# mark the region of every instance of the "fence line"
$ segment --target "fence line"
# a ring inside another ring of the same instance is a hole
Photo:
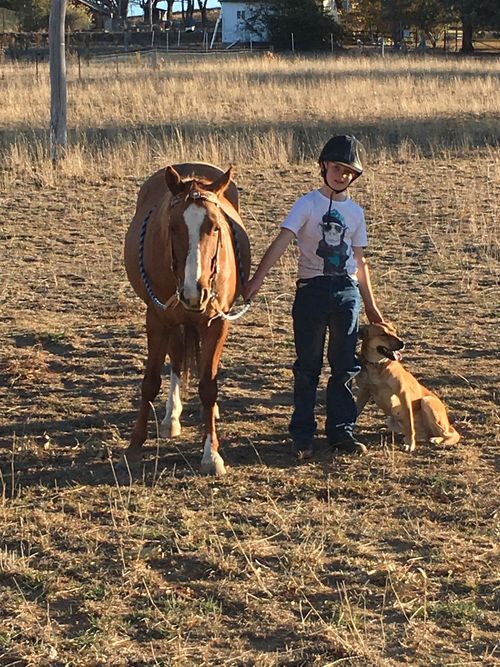
[[[87,54],[83,57],[88,60],[103,60],[120,58],[125,59],[138,53],[149,55],[157,53],[166,54],[173,56],[203,56],[244,54],[249,55],[258,54],[262,55],[263,51],[257,51],[243,48],[227,50],[186,50],[182,49],[178,50],[162,46],[158,46],[153,48],[145,48],[129,49],[127,52],[121,51],[108,52],[103,54]]]

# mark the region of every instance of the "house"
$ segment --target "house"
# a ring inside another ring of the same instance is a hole
[[[268,37],[266,29],[264,25],[253,24],[253,30],[249,29],[249,22],[256,13],[261,3],[257,0],[220,0],[221,5],[222,25],[222,44],[231,44],[237,42],[268,42]],[[339,20],[337,11],[336,0],[323,0],[325,12],[332,14],[335,20]],[[343,5],[347,7],[349,0],[343,0]]]
[[[220,0],[222,17],[222,44],[231,44],[235,42],[268,42],[267,32],[264,26],[255,26],[257,32],[249,29],[248,21],[254,16],[260,4],[258,0],[248,0],[244,1],[238,0]]]

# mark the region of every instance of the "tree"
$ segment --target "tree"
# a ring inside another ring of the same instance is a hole
[[[488,29],[492,30],[500,28],[500,6],[497,0],[441,0],[442,5],[451,19],[453,17],[461,22],[463,34],[462,43],[462,51],[466,53],[472,53],[474,50],[473,41],[474,31],[478,29]]]
[[[320,49],[330,45],[331,34],[337,41],[342,33],[342,29],[332,16],[326,13],[321,0],[264,0],[254,11],[252,17],[246,22],[249,30],[259,33],[263,27],[267,30],[271,44],[278,50],[289,50],[291,43],[291,34],[293,34],[296,49],[302,51],[310,51]]]
[[[352,2],[349,11],[345,11],[341,6],[342,24],[349,30],[355,33],[364,33],[376,38],[383,31],[382,6],[382,0],[359,0],[356,2]]]
[[[176,0],[166,0],[167,8],[167,13],[166,15],[167,21],[171,22],[172,20],[173,9],[174,1]]]
[[[201,22],[203,27],[206,27],[208,25],[207,12],[207,8],[208,0],[197,0],[198,2],[198,6],[201,16]]]
[[[446,17],[446,13],[440,0],[413,0],[410,15],[411,23],[419,30],[432,38],[438,26],[442,26]]]
[[[16,2],[16,12],[19,18],[21,29],[26,32],[43,30],[47,30],[49,26],[49,18],[51,7],[51,0],[23,0],[20,7]],[[67,30],[80,30],[90,27],[91,23],[91,18],[89,10],[81,4],[74,2],[68,2],[64,12],[65,16],[65,25]]]
[[[144,17],[144,21],[146,24],[149,23],[150,0],[134,0],[133,4],[139,6],[143,13]],[[153,19],[153,23],[158,22],[159,18],[159,13],[158,4],[163,0],[152,0],[151,3]]]
[[[381,17],[384,23],[384,32],[389,32],[394,42],[403,42],[403,31],[405,27],[410,25],[411,21],[411,14],[412,0],[382,0],[381,13]]]
[[[128,15],[129,5],[131,0],[90,0],[92,5],[103,10],[103,12],[118,19],[126,19]],[[75,2],[79,2],[81,0],[75,0]]]
[[[184,24],[187,28],[193,25],[194,4],[194,0],[182,0],[182,12],[184,20]],[[186,8],[184,8],[184,4],[186,4]]]

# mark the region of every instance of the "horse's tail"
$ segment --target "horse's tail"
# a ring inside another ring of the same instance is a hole
[[[199,336],[196,329],[187,325],[183,325],[183,349],[182,374],[184,379],[182,393],[182,399],[184,403],[188,398],[190,379],[192,374],[199,376],[200,345]]]

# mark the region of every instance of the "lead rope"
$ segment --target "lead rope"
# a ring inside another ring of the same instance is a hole
[[[153,303],[159,308],[164,311],[171,307],[171,308],[175,308],[179,302],[178,291],[175,292],[165,304],[160,301],[153,292],[150,282],[145,270],[144,263],[144,244],[146,231],[149,220],[154,210],[154,208],[149,211],[142,224],[140,233],[139,256],[139,271],[148,295]]]
[[[231,232],[240,282],[241,287],[245,284],[246,280],[243,268],[240,246],[237,235],[237,228],[234,220],[230,216],[226,214],[226,218],[229,224]],[[220,317],[225,320],[234,321],[238,319],[248,312],[251,306],[251,301],[246,301],[239,311],[232,314],[233,309],[232,306],[228,313],[224,313],[221,309],[215,296],[212,296],[212,304],[218,314],[214,317]],[[213,318],[211,318],[210,323]]]
[[[175,308],[179,302],[179,294],[178,289],[165,304],[160,301],[154,293],[152,288],[144,266],[144,244],[147,227],[151,216],[154,211],[154,208],[149,211],[144,220],[141,227],[139,250],[139,271],[148,295],[153,303],[160,309],[164,311],[170,308]],[[251,301],[246,302],[238,312],[234,312],[232,307],[227,314],[221,309],[215,294],[213,294],[210,301],[217,314],[209,319],[209,325],[215,319],[219,317],[225,320],[234,321],[238,319],[248,312],[251,306]],[[231,231],[238,269],[240,284],[243,285],[246,281],[243,269],[240,247],[238,242],[236,226],[234,220],[228,215],[226,215]]]

